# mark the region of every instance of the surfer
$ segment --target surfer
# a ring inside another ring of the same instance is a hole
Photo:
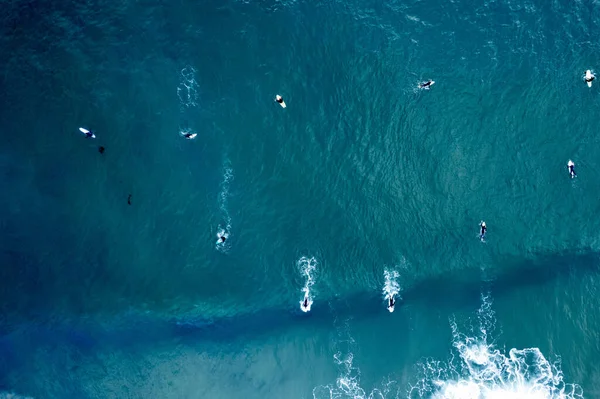
[[[286,105],[283,99],[280,95],[277,94],[275,98],[275,101],[280,104],[282,108],[286,108]]]
[[[181,132],[182,136],[189,140],[190,140],[194,139],[197,135],[197,133],[185,132]]]
[[[431,86],[435,83],[433,80],[428,80],[427,82],[423,82],[419,84],[419,88],[429,90]]]
[[[85,138],[96,138],[95,134],[91,131],[87,129],[80,127],[79,130],[82,133],[87,137]]]
[[[568,170],[571,178],[574,178],[576,175],[576,173],[574,169],[574,165],[575,165],[572,160],[569,160],[567,166],[568,164]]]
[[[389,295],[388,300],[388,310],[391,312],[393,312],[395,305],[395,301],[393,295]]]
[[[592,70],[586,70],[584,78],[589,88],[590,87],[592,86],[592,82],[595,78],[595,75],[590,71]]]
[[[131,205],[132,204],[131,200],[132,196],[130,193],[128,196],[127,203],[128,201],[128,205]]]
[[[305,295],[304,300],[302,304],[303,308],[306,309],[308,308],[308,296],[306,296]]]
[[[480,239],[483,241],[485,239],[485,235],[487,230],[486,223],[483,221],[481,221],[480,224]]]
[[[228,234],[223,231],[220,231],[217,235],[218,238],[217,243],[220,244],[224,243],[228,237]]]

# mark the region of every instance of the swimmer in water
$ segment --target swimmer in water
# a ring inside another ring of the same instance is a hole
[[[130,193],[128,196],[127,203],[128,201],[128,205],[129,205],[133,204],[131,202],[132,195]]]
[[[485,239],[485,235],[487,230],[486,223],[483,221],[481,221],[480,224],[480,237],[482,241]]]
[[[100,146],[98,149],[99,153],[102,154],[104,153],[105,149],[103,146]]]
[[[595,75],[590,71],[592,70],[586,70],[584,78],[589,88],[590,87],[592,86],[592,82],[595,78]]]
[[[574,169],[574,165],[573,161],[569,160],[567,166],[568,164],[568,170],[571,178],[572,178],[576,177],[576,173]]]
[[[429,81],[425,82],[419,84],[419,88],[429,90],[431,86],[435,83],[433,80],[427,80]]]
[[[283,99],[280,95],[276,95],[275,100],[276,102],[280,104],[282,108],[286,108],[286,105]]]

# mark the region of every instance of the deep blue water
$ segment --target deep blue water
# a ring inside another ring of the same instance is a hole
[[[598,68],[600,9],[595,1],[326,1],[86,2],[72,3],[8,0],[0,8],[0,80],[2,89],[0,167],[0,398],[550,398],[598,397],[600,377],[599,253],[598,214],[600,150],[597,136],[598,81],[589,89],[582,78],[586,69]],[[396,311],[387,313],[383,287],[398,289]],[[302,313],[299,306],[307,286],[312,300],[311,312]],[[489,225],[485,243],[477,238],[481,219]],[[97,139],[86,139],[77,129],[81,126],[95,130]],[[579,176],[570,179],[565,165],[573,159]],[[432,90],[418,90],[418,82],[434,78]],[[219,230],[229,234],[225,244],[215,244]],[[273,101],[275,93],[284,96],[285,110]],[[195,140],[184,140],[182,132],[197,132]]]

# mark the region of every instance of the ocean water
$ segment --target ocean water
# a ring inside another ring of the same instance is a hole
[[[599,69],[600,8],[596,1],[539,0],[425,1],[372,0],[143,1],[46,2],[7,0],[0,7],[1,88],[0,205],[0,398],[373,398],[523,399],[600,397],[600,295],[598,213],[600,153],[596,110],[600,104],[599,82],[588,88],[582,79],[585,69]],[[386,311],[386,296],[392,292],[398,300],[394,313]],[[579,176],[570,179],[565,165],[573,159]],[[485,242],[478,238],[480,220],[489,226]],[[432,90],[418,90],[418,82],[434,78]],[[93,129],[97,139],[86,139],[77,128]],[[284,96],[285,110],[273,101],[275,93]],[[195,140],[184,140],[181,132],[197,132]],[[217,233],[228,234],[226,243],[217,244]],[[306,296],[310,310],[299,309]]]

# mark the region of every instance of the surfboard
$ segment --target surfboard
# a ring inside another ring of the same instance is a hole
[[[87,136],[90,132],[90,131],[84,128],[81,127],[79,128],[80,132],[81,132]],[[91,138],[96,138],[95,134],[93,134],[92,133]]]
[[[584,75],[584,79],[585,79],[588,86],[589,87],[591,88],[592,87],[592,83],[594,76],[591,72],[591,70],[586,70],[585,74]]]
[[[282,108],[286,108],[285,100],[284,102],[282,98],[282,97],[278,95],[276,95],[275,100],[275,101],[279,103]],[[282,101],[281,102],[277,101],[277,100],[279,97]]]

